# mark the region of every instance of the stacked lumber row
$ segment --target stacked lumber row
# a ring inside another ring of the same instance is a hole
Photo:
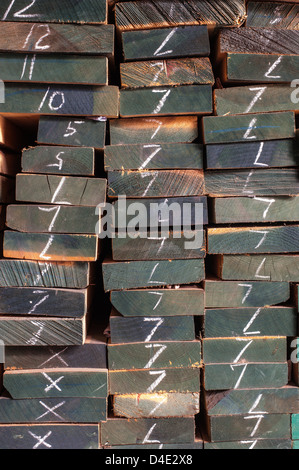
[[[217,277],[205,281],[206,308],[203,347],[206,429],[210,443],[206,444],[207,448],[291,448],[291,414],[298,410],[299,388],[290,379],[287,351],[291,338],[298,334],[298,308],[293,306],[293,288],[289,281],[298,281],[298,277],[294,276],[290,265],[299,249],[296,235],[298,216],[296,209],[298,184],[298,143],[296,137],[295,114],[298,110],[298,102],[292,99],[290,84],[295,77],[297,66],[292,69],[291,63],[298,60],[298,32],[294,30],[271,30],[273,17],[269,15],[268,30],[256,22],[259,17],[249,14],[245,28],[222,31],[218,36],[216,57],[223,82],[232,86],[214,91],[215,116],[203,118],[203,129],[206,152],[207,171],[205,175],[206,188],[211,200],[211,221],[213,227],[208,228],[207,240],[212,270]],[[272,4],[256,5],[257,12],[266,7],[274,13]],[[243,260],[250,269],[244,272]],[[292,274],[285,276],[283,266]],[[248,12],[255,6],[249,2]],[[269,261],[274,269],[269,273]]]
[[[39,4],[20,2],[3,2],[0,14],[2,18],[1,29],[0,60],[5,72],[6,100],[0,107],[0,112],[12,118],[34,123],[40,115],[37,140],[39,145],[24,149],[22,153],[22,170],[16,177],[16,203],[8,205],[1,272],[1,338],[7,346],[3,379],[4,392],[0,400],[0,448],[99,448],[100,422],[107,418],[108,379],[106,341],[99,336],[100,325],[90,325],[94,304],[96,263],[101,252],[96,230],[98,221],[97,206],[105,204],[107,180],[99,176],[98,150],[104,148],[107,116],[118,116],[118,87],[108,86],[108,60],[112,64],[114,45],[114,27],[107,24],[107,2],[90,0],[73,6],[73,2],[52,2],[44,13]],[[84,22],[79,25],[66,23]],[[87,119],[95,115],[95,120]]]

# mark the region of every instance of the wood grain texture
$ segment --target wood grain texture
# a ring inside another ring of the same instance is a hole
[[[40,53],[56,53],[95,54],[99,55],[112,56],[114,52],[114,25],[80,25],[80,26],[68,24],[47,24],[18,22],[2,22],[1,27],[2,33],[0,43],[0,51]]]
[[[108,171],[108,197],[116,197],[119,195],[125,195],[128,197],[138,197],[142,198],[149,197],[162,197],[199,196],[205,194],[204,175],[202,170],[148,170],[140,171]]]
[[[172,58],[202,56],[208,56],[210,52],[210,46],[207,26],[203,25],[189,26],[171,28],[155,29],[139,31],[127,31],[121,33],[124,59],[126,61],[155,59],[161,55],[163,58]]]
[[[71,84],[108,85],[108,58],[94,55],[88,55],[84,56],[78,55],[67,55],[62,56],[57,54],[48,55],[24,54],[17,54],[13,53],[0,53],[0,68],[2,80],[6,82],[52,83]]]
[[[297,5],[275,2],[271,3],[265,2],[258,2],[250,1],[247,6],[247,13],[246,26],[249,27],[274,28],[295,30],[299,30],[299,6]]]
[[[4,243],[3,256],[6,258],[18,258],[31,260],[46,261],[96,261],[98,257],[98,237],[93,235],[56,234],[52,235],[37,233],[25,233],[10,231],[6,230],[4,237]]]
[[[106,188],[107,182],[105,178],[96,178],[50,175],[25,174],[19,173],[16,178],[16,201],[35,202],[49,204],[69,205],[90,206],[96,207],[99,204],[105,202],[106,198]]]
[[[99,449],[99,425],[57,424],[48,424],[40,425],[36,424],[20,425],[12,424],[10,425],[0,425],[0,443],[1,449],[5,449],[9,450],[14,449],[26,450],[39,449],[55,449],[60,450],[64,449],[68,450],[83,449]]]
[[[297,316],[296,309],[292,307],[273,307],[243,308],[221,308],[207,309],[205,313],[204,324],[205,338],[238,337],[246,337],[249,335],[255,335],[267,337],[280,336],[292,336],[296,334],[297,326]]]
[[[146,343],[142,342],[138,343],[116,344],[108,344],[108,366],[109,370],[119,370],[150,369],[167,369],[172,367],[179,368],[198,368],[202,366],[201,353],[201,341],[166,341],[157,343],[152,342]],[[153,352],[160,352],[154,360]]]
[[[39,120],[37,140],[39,144],[50,144],[66,146],[83,147],[93,147],[97,149],[103,149],[105,144],[106,126],[106,120],[78,119],[62,117],[46,116],[41,116]]]
[[[24,287],[75,288],[85,288],[90,284],[94,282],[90,263],[86,262],[67,262],[61,263],[57,262],[37,261],[11,260],[0,259],[0,287]]]
[[[110,142],[112,145],[135,144],[144,144],[149,143],[153,144],[162,143],[192,143],[198,136],[198,118],[195,116],[187,116],[183,117],[162,117],[140,118],[134,118],[126,120],[114,119],[110,121]]]
[[[107,259],[102,264],[104,287],[105,291],[145,287],[153,287],[182,284],[188,284],[197,283],[203,280],[205,276],[204,259],[182,260],[152,261],[113,262]]]
[[[16,0],[12,6],[10,0],[4,0],[0,8],[0,16],[2,21],[29,21],[62,23],[107,23],[107,0],[86,0],[80,1],[62,0],[51,0],[50,4],[45,6],[43,0],[36,0],[30,3],[29,0]]]
[[[215,81],[211,63],[209,58],[205,57],[199,58],[189,58],[171,59],[155,61],[141,61],[122,63],[120,65],[120,69],[121,87],[127,89],[132,89],[146,87],[173,86],[184,85],[201,85],[206,84],[213,85]]]
[[[227,2],[222,1],[199,1],[193,0],[185,3],[175,0],[170,4],[164,1],[141,1],[117,3],[115,8],[116,14],[116,25],[120,30],[145,29],[183,25],[182,26],[188,25],[205,24],[211,26],[239,26],[244,22],[246,13],[245,1],[241,0],[231,0]]]
[[[113,411],[116,416],[130,418],[150,418],[173,417],[191,417],[199,413],[199,393],[174,393],[153,393],[129,395],[130,394],[118,395],[113,396]]]

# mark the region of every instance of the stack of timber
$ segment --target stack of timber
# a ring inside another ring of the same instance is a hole
[[[0,8],[1,26],[0,65],[5,86],[5,100],[0,105],[0,115],[34,129],[38,145],[23,144],[21,167],[16,177],[15,203],[12,199],[7,209],[1,264],[0,299],[0,338],[8,349],[3,380],[4,391],[0,401],[0,446],[25,448],[99,448],[99,423],[107,418],[108,376],[106,354],[106,342],[98,338],[99,325],[94,333],[89,331],[96,298],[96,271],[101,249],[97,232],[99,217],[96,206],[105,204],[107,181],[101,173],[101,151],[105,144],[107,118],[119,116],[119,88],[108,84],[109,71],[114,68],[114,26],[108,24],[107,0],[86,0],[82,2],[52,1],[46,8],[40,2],[3,1]]]
[[[214,90],[214,117],[203,117],[203,131],[206,148],[206,163],[205,182],[209,200],[210,225],[207,231],[207,250],[212,275],[205,280],[205,311],[203,347],[204,375],[204,391],[202,395],[203,417],[208,441],[204,447],[213,449],[234,448],[292,448],[291,415],[298,410],[299,390],[297,380],[292,381],[289,351],[290,341],[298,332],[298,310],[294,303],[294,286],[290,283],[298,280],[290,263],[296,262],[299,247],[296,234],[298,218],[296,207],[298,190],[298,139],[295,116],[298,111],[298,100],[292,99],[291,82],[296,78],[298,54],[298,33],[293,26],[287,27],[283,18],[291,20],[291,14],[298,6],[249,1],[246,27],[221,31],[216,42],[216,62],[222,81],[227,87]]]

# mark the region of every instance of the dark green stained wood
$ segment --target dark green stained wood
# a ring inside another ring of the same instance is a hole
[[[197,227],[208,224],[208,209],[207,198],[204,196],[196,196],[190,197],[187,196],[183,197],[161,198],[146,198],[142,200],[145,211],[140,211],[139,215],[140,223],[139,227],[144,229],[148,228],[151,215],[156,214],[160,221],[159,225],[170,228],[174,227],[181,228],[184,224],[184,216],[186,217],[185,221],[193,227]],[[135,199],[132,198],[125,200],[120,199],[113,202],[115,217],[111,219],[112,226],[122,230],[126,229],[128,224],[133,220],[134,216],[129,215],[131,204],[140,203],[140,199]],[[190,216],[186,213],[187,210],[192,212]]]
[[[157,419],[151,418],[144,418],[135,420],[125,419],[110,419],[101,424],[101,444],[107,446],[112,445],[118,445],[147,444],[152,440],[159,444],[163,443],[170,444],[189,444],[194,442],[195,426],[194,418],[161,418]]]
[[[145,450],[152,449],[203,449],[203,442],[198,440],[198,441],[191,444],[150,444],[130,445],[116,446],[104,447],[105,448],[109,449],[128,450],[141,450],[141,452],[144,448]]]
[[[103,149],[105,144],[106,126],[106,122],[104,118],[101,121],[89,119],[73,118],[46,116],[41,116],[39,120],[37,141],[41,144],[51,144],[67,146],[82,147],[93,147],[97,149]]]
[[[273,338],[269,337],[252,337],[248,336],[245,338],[204,338],[202,346],[203,348],[203,359],[205,366],[211,364],[219,364],[220,362],[236,364],[260,362],[262,360],[263,363],[280,363],[287,360],[287,346],[286,337],[277,337]]]
[[[130,89],[146,87],[168,86],[191,85],[195,84],[199,85],[208,84],[213,85],[215,81],[211,64],[210,59],[205,57],[201,58],[190,58],[172,59],[156,61],[145,61],[129,62],[120,64],[121,84],[122,88],[130,88]]]
[[[78,148],[58,146],[37,146],[24,150],[22,154],[22,171],[26,173],[47,173],[67,175],[72,175],[93,176],[95,173],[95,157],[93,148]]]
[[[3,256],[6,258],[18,258],[31,260],[46,261],[96,261],[98,257],[98,239],[96,235],[78,235],[58,234],[52,235],[36,233],[25,233],[9,231],[5,231],[4,240]]]
[[[144,144],[148,143],[152,144],[163,143],[185,143],[193,142],[198,136],[198,119],[196,116],[172,117],[162,117],[143,118],[135,118],[124,120],[119,119],[110,121],[110,142],[112,145],[135,144]]]
[[[299,7],[298,5],[275,2],[270,3],[266,2],[256,2],[250,1],[247,6],[247,15],[246,26],[250,27],[273,28],[297,30],[299,29]]]
[[[60,204],[86,206],[92,206],[96,207],[97,205],[105,202],[106,198],[106,188],[107,182],[105,178],[96,178],[50,175],[28,174],[18,174],[16,180],[16,201],[36,202],[48,204]]]
[[[277,363],[250,363],[243,362],[236,364],[224,364],[222,363],[205,365],[204,384],[205,390],[220,390],[231,389],[254,388],[278,388],[287,385],[288,381],[288,366],[287,362]]]
[[[167,369],[172,367],[181,368],[188,368],[192,367],[197,368],[201,366],[201,341],[168,341],[166,342],[152,343],[154,342],[146,343],[108,344],[108,366],[109,370],[124,370],[156,368]],[[156,352],[161,353],[154,359]]]
[[[208,233],[207,237],[208,241],[208,253],[213,254],[266,253],[290,253],[299,251],[298,237],[299,231],[299,226],[294,225],[273,227],[265,226],[229,228],[222,228],[208,229]]]
[[[189,115],[196,114],[194,115],[212,114],[213,110],[212,97],[212,87],[209,85],[190,85],[184,86],[151,88],[130,90],[120,90],[120,116],[125,117],[146,116]]]
[[[245,284],[237,281],[206,280],[204,285],[205,297],[205,302],[206,308],[231,307],[261,307],[279,304],[287,301],[290,297],[290,285],[286,282],[257,281]]]
[[[292,386],[287,386],[276,389],[257,389],[231,390],[224,392],[207,392],[204,397],[208,415],[213,416],[238,415],[246,414],[254,405],[259,398],[259,409],[268,414],[280,414],[296,412],[298,408],[299,388]]]
[[[292,90],[289,85],[266,85],[262,86],[249,86],[233,87],[214,91],[215,112],[219,116],[225,116],[229,114],[244,114],[274,112],[293,111],[297,113],[299,109],[299,105],[296,101],[291,99]]]
[[[152,197],[199,196],[205,194],[204,174],[202,170],[151,170],[147,171],[108,171],[108,196],[113,197],[120,195],[125,195],[128,197],[141,197],[139,198]]]
[[[297,313],[296,308],[290,307],[267,307],[251,308],[225,308],[207,309],[205,312],[204,326],[205,338],[229,337],[266,336],[270,337],[279,336],[292,336],[296,335],[297,327]]]
[[[226,66],[225,79],[228,81],[233,81],[265,83],[269,83],[285,82],[290,83],[298,77],[299,58],[298,55],[282,55],[274,54],[270,56],[266,54],[246,54],[228,53],[225,66]]]
[[[76,424],[62,425],[38,425],[34,424],[22,425],[10,425],[0,425],[0,448],[9,450],[14,449],[26,450],[47,449],[55,449],[59,450],[66,449],[83,449],[99,449],[99,425],[80,425]]]
[[[36,0],[32,2],[28,0],[16,0],[13,4],[8,0],[4,0],[0,8],[0,16],[2,21],[25,21],[48,22],[59,23],[63,22],[68,23],[107,23],[107,0],[86,0],[80,1],[62,0],[51,0],[50,4],[46,3],[45,0]]]
[[[86,314],[92,299],[91,291],[87,289],[82,290],[76,289],[46,289],[24,288],[2,287],[0,290],[0,310],[2,315],[23,315],[69,317],[81,317]]]
[[[192,341],[195,339],[194,320],[192,316],[159,317],[136,317],[126,318],[124,317],[110,316],[111,344],[138,342],[167,341]]]
[[[113,262],[105,260],[102,265],[104,287],[105,291],[145,287],[150,287],[183,284],[188,284],[197,283],[203,280],[205,276],[204,259],[194,259],[192,260],[179,260],[157,261]]]
[[[71,262],[61,263],[57,262],[37,261],[9,260],[2,259],[0,262],[0,287],[45,287],[78,288],[84,288],[93,283],[91,265],[87,262]]]
[[[113,409],[114,415],[129,418],[146,418],[175,417],[190,417],[199,413],[199,393],[187,393],[189,392],[179,393],[174,392],[170,393],[141,394],[129,395],[115,395],[113,398]]]
[[[2,80],[8,82],[56,83],[75,84],[104,85],[108,85],[108,58],[99,56],[87,56],[75,55],[63,56],[54,54],[47,56],[31,54],[0,53],[0,69]]]
[[[74,115],[83,116],[87,115],[104,116],[114,118],[118,117],[119,111],[119,91],[117,86],[97,86],[59,85],[32,84],[22,83],[18,84],[6,83],[5,88],[5,103],[0,103],[0,113],[7,113],[36,114],[41,115],[46,114],[63,115]]]
[[[198,392],[200,391],[200,373],[198,369],[187,368],[175,369],[171,369],[164,370],[154,370],[114,371],[109,371],[109,394],[113,395],[124,394],[151,393],[156,393],[175,392],[179,393]],[[157,381],[158,377],[163,380]]]
[[[32,317],[28,318],[24,317],[10,317],[0,316],[0,338],[6,346],[61,346],[82,345],[86,338],[86,316],[82,318],[48,318]]]
[[[238,53],[278,54],[299,54],[299,45],[298,41],[299,37],[299,31],[269,28],[251,28],[247,27],[245,28],[222,29],[219,35],[218,44],[218,54],[222,54],[227,52]]]
[[[49,369],[42,371],[5,371],[3,378],[4,382],[4,386],[13,399],[51,398],[55,397],[60,398],[83,397],[106,398],[108,394],[108,370],[84,369],[73,368],[71,369]],[[54,381],[56,386],[52,385]]]
[[[299,440],[295,440],[291,442],[293,442],[293,447],[291,448],[295,449],[299,449]]]
[[[106,146],[104,150],[104,155],[105,171],[120,170],[157,169],[203,169],[203,146],[200,144],[177,144],[173,143],[167,144],[148,144],[140,144],[116,145]]]
[[[178,289],[149,289],[131,290],[115,291],[111,292],[110,299],[113,306],[118,312],[124,316],[172,316],[192,313],[194,315],[203,315],[205,303],[204,295],[204,290],[200,288],[187,288],[181,287]]]
[[[299,439],[299,414],[293,414],[292,417],[292,439]]]
[[[238,197],[228,198],[215,198],[212,202],[213,212],[211,216],[212,221],[216,223],[254,223],[277,222],[295,222],[299,221],[299,199],[296,195],[295,197],[259,198]]]
[[[52,53],[93,54],[109,56],[113,55],[114,51],[114,25],[82,25],[60,24],[44,24],[25,22],[2,22],[1,27],[2,34],[0,41],[0,50],[9,52]]]
[[[232,171],[205,171],[205,183],[206,193],[212,196],[247,196],[254,197],[265,196],[270,198],[273,196],[296,196],[299,191],[299,176],[297,168],[292,168],[274,169],[271,168],[267,169],[238,170]]]
[[[52,398],[15,400],[1,397],[1,401],[0,422],[10,424],[33,423],[37,424],[42,423],[98,423],[107,419],[106,408],[106,399],[102,398]],[[49,410],[54,408],[54,413]]]
[[[213,442],[222,441],[226,442],[229,440],[233,441],[246,440],[254,441],[257,439],[290,439],[290,414],[274,414],[262,415],[258,428],[254,434],[254,436],[252,436],[258,418],[254,415],[250,415],[232,416],[217,416],[209,418],[210,428],[210,437]]]
[[[7,207],[6,226],[12,229],[23,232],[46,232],[70,234],[96,234],[96,225],[99,219],[95,207],[71,206],[57,206],[23,205],[10,205]],[[53,219],[57,213],[54,225]]]
[[[185,4],[180,1],[176,0],[169,4],[163,1],[152,1],[124,2],[116,4],[116,25],[120,30],[145,29],[156,27],[199,24],[205,24],[209,26],[231,26],[240,25],[244,22],[246,11],[244,0],[215,1],[198,0],[192,0]]]
[[[143,60],[151,59],[185,57],[204,56],[208,56],[210,52],[210,46],[207,26],[204,25],[189,26],[172,28],[146,30],[142,31],[128,31],[122,33],[123,52],[125,61],[132,60]]]
[[[295,137],[295,128],[294,113],[290,112],[282,112],[280,113],[264,113],[245,115],[211,116],[205,116],[203,120],[204,140],[206,144],[238,142],[245,142],[249,140],[262,140],[285,139]]]
[[[242,255],[236,256],[222,256],[219,260],[217,271],[222,279],[257,280],[265,280],[295,282],[299,282],[299,259],[298,255]]]
[[[193,259],[198,258],[204,258],[206,254],[206,244],[203,230],[198,229],[193,231],[191,230],[169,232],[167,234],[158,236],[145,232],[126,234],[125,238],[120,237],[123,234],[118,234],[112,241],[112,259],[118,261],[143,260]]]
[[[295,139],[289,139],[285,140],[274,140],[262,142],[234,143],[230,144],[210,145],[206,147],[207,157],[207,168],[210,169],[258,168],[277,167],[288,167],[297,166],[299,157],[298,146],[298,141]]]
[[[284,449],[288,450],[292,449],[292,441],[289,439],[257,439],[251,438],[251,440],[246,438],[246,441],[217,442],[206,442],[203,447],[208,450],[249,450],[253,449],[258,450],[263,450]]]

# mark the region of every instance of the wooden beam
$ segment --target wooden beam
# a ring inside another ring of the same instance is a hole
[[[244,0],[230,0],[226,2],[222,0],[218,1],[201,1],[193,0],[185,4],[177,0],[174,0],[171,5],[158,1],[146,0],[148,1],[122,2],[117,3],[115,7],[116,26],[122,31],[127,30],[132,30],[156,28],[161,27],[194,25],[199,24],[205,24],[211,27],[230,26],[239,26],[244,22],[246,15],[246,9]]]
[[[93,147],[97,149],[103,149],[105,145],[106,127],[106,119],[99,120],[70,118],[64,117],[41,116],[39,120],[37,140],[38,144],[50,144],[66,146],[83,147]]]
[[[106,146],[104,150],[104,162],[106,171],[123,170],[132,170],[145,169],[150,170],[161,169],[203,169],[203,145],[199,144],[193,144],[164,143],[160,144],[140,144],[114,145]]]
[[[190,116],[178,117],[172,117],[134,118],[126,120],[119,119],[110,121],[110,142],[112,145],[135,144],[140,144],[177,143],[186,143],[193,142],[198,136],[198,118],[195,116]]]
[[[9,425],[0,425],[0,443],[1,449],[5,449],[9,450],[14,449],[26,450],[39,449],[95,449],[99,449],[99,425],[71,424],[46,424],[42,425],[32,424],[20,425],[13,424]]]
[[[115,344],[108,344],[108,370],[126,370],[156,368],[158,369],[179,368],[198,368],[202,366],[201,355],[201,341],[164,341],[166,342],[152,343],[154,342],[145,343],[143,342],[139,343]],[[161,353],[157,357],[153,356],[153,352],[157,352]]]
[[[136,30],[121,32],[124,60],[127,61],[156,59],[161,57],[166,58],[192,57],[197,56],[208,56],[210,53],[210,47],[207,25],[197,25],[193,26],[181,26],[174,28],[155,29],[140,31]]]
[[[150,393],[115,395],[113,398],[113,411],[115,416],[130,418],[151,418],[174,417],[191,417],[199,413],[199,393],[175,393]]]
[[[205,296],[204,290],[196,286],[186,287],[181,286],[180,288],[164,289],[147,289],[131,290],[113,291],[110,295],[110,299],[113,306],[118,312],[124,316],[171,316],[182,315],[183,312],[191,312],[195,316],[204,314]]]
[[[292,449],[292,441],[289,439],[270,439],[265,438],[261,439],[250,439],[243,441],[218,442],[205,442],[205,449],[210,450],[218,449],[219,450],[249,450],[254,448],[256,450],[263,450],[284,449],[288,450]]]
[[[8,113],[48,115],[71,115],[84,116],[88,115],[95,116],[104,116],[114,118],[118,117],[119,113],[119,89],[115,86],[104,86],[54,85],[19,83],[20,84],[6,83],[5,88],[5,102],[0,104],[0,112],[4,114]]]
[[[297,330],[297,313],[295,307],[286,307],[282,306],[276,307],[266,307],[255,308],[251,307],[245,308],[220,308],[206,309],[205,313],[204,324],[205,338],[238,337],[246,337],[249,335],[257,335],[263,337],[286,336],[293,336]]]
[[[96,235],[55,234],[51,235],[38,233],[25,233],[10,231],[5,231],[4,236],[4,243],[3,256],[6,258],[17,258],[42,261],[96,261],[98,257],[98,239]]]
[[[82,397],[97,398],[106,398],[108,394],[108,369],[95,369],[61,368],[58,369],[49,369],[37,371],[31,370],[5,371],[3,376],[4,386],[13,399],[55,398],[53,397],[62,398]],[[54,387],[53,382],[56,384]]]
[[[25,232],[33,232],[42,233],[47,232],[66,234],[96,234],[96,225],[99,220],[99,215],[96,215],[95,207],[71,206],[56,206],[48,205],[44,206],[36,205],[20,205],[11,205],[7,206],[6,224],[10,229]]]
[[[142,198],[149,197],[169,197],[192,196],[200,196],[205,194],[204,175],[202,170],[156,170],[130,171],[108,171],[108,197],[116,197],[119,195],[125,195],[128,197],[138,197]]]
[[[8,398],[1,397],[0,416],[0,422],[5,424],[40,423],[98,423],[107,419],[106,404],[106,399],[102,398],[52,398],[16,400]]]
[[[4,151],[4,152],[0,150],[0,172],[2,175],[15,177],[18,172],[20,172],[21,168],[21,163],[19,154],[16,154]]]
[[[130,90],[120,90],[120,116],[125,118],[134,117],[184,115],[201,115],[212,114],[213,110],[212,97],[212,87],[209,85],[187,85],[182,86],[157,88],[156,87]]]
[[[0,17],[1,21],[29,21],[64,23],[95,23],[99,24],[103,23],[107,23],[107,0],[84,0],[78,4],[74,3],[70,0],[64,0],[63,3],[59,0],[51,0],[51,3],[45,9],[41,3],[35,1],[30,4],[29,0],[18,0],[11,4],[9,0],[5,0],[0,8]]]
[[[108,56],[112,56],[114,52],[114,25],[89,25],[51,24],[23,22],[2,22],[1,27],[0,50],[8,52],[35,53],[60,53],[87,54],[94,54]]]
[[[134,450],[141,450],[141,452],[144,448],[145,450],[154,449],[203,449],[203,441],[202,441],[198,439],[192,443],[186,444],[166,444],[162,443],[158,444],[138,444],[114,446],[106,446],[102,447],[103,449]]]
[[[231,281],[211,280],[207,279],[204,283],[205,301],[206,308],[233,307],[261,307],[283,303],[287,301],[290,297],[290,284],[286,282],[255,281],[247,284],[241,283],[237,281]]]
[[[209,58],[205,57],[199,58],[190,58],[170,59],[155,61],[141,61],[121,63],[120,68],[121,87],[127,89],[132,89],[146,87],[173,86],[184,85],[213,85],[215,81],[211,63]]]
[[[0,259],[0,286],[5,287],[24,287],[75,288],[83,289],[89,285],[94,283],[92,268],[90,263],[86,262],[66,262],[62,263],[56,262],[40,261],[10,260]]]
[[[247,5],[247,12],[246,27],[256,27],[282,29],[299,30],[299,22],[298,18],[299,14],[299,5],[288,4],[279,2],[258,2],[250,1]]]
[[[296,414],[293,414],[291,418],[292,420],[291,424],[292,428],[292,439],[299,439],[299,414],[295,413]]]
[[[95,207],[99,204],[106,202],[106,188],[107,182],[105,178],[94,178],[67,176],[51,175],[25,174],[19,173],[16,178],[16,200],[21,202],[35,202],[49,204],[91,206]]]
[[[198,393],[200,390],[200,372],[198,369],[186,368],[170,368],[166,370],[138,370],[130,371],[126,370],[109,372],[109,394],[114,395],[123,394],[152,393],[165,393],[169,392],[184,393]],[[158,382],[157,378],[161,378]]]
[[[244,142],[254,139],[255,141],[262,140],[285,139],[295,137],[295,116],[293,112],[276,112],[274,113],[264,113],[244,115],[212,116],[205,116],[202,121],[203,123],[204,140],[205,144]]]
[[[194,318],[189,315],[169,317],[127,317],[115,316],[111,315],[110,320],[111,344],[128,343],[158,341],[191,341],[195,340]]]
[[[102,265],[104,287],[105,291],[145,287],[155,287],[182,284],[191,284],[200,282],[205,278],[204,269],[204,259],[183,260],[149,261],[114,262],[106,258]]]
[[[0,63],[2,80],[6,82],[27,82],[31,83],[68,84],[103,85],[108,85],[108,58],[94,55],[63,55],[54,54],[50,55],[22,54],[17,54],[13,53],[0,53]]]
[[[101,425],[101,444],[106,446],[112,445],[147,444],[149,440],[158,443],[178,444],[193,443],[195,436],[195,423],[194,418],[161,418],[157,419],[151,418],[143,418],[134,420],[128,419],[109,419]]]

